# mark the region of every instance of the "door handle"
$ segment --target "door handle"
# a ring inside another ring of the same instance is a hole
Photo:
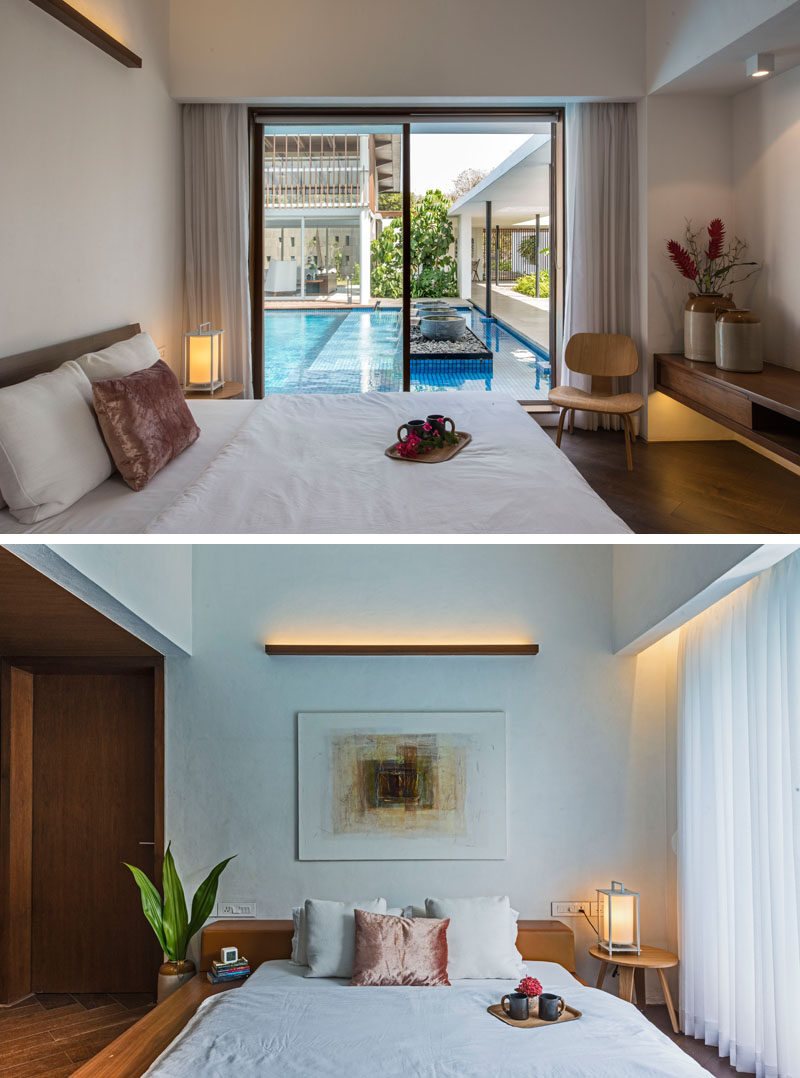
[[[141,841],[137,844],[140,846],[153,846],[155,845],[154,841]]]

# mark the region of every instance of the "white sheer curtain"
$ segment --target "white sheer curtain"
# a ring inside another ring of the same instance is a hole
[[[631,336],[640,348],[638,337],[640,321],[637,128],[636,105],[616,103],[567,104],[565,115],[565,172],[566,196],[564,344],[577,332],[619,333]],[[586,412],[576,414],[577,425],[594,430],[599,422],[620,428],[620,417],[602,417]],[[559,383],[589,389],[589,377],[569,372],[561,358]],[[615,392],[624,391],[628,386],[618,385]]]
[[[246,105],[184,105],[183,110],[185,197],[185,329],[193,329],[202,322],[212,321],[212,328],[223,330],[225,378],[245,384],[244,397],[253,397],[252,378],[249,276],[249,157]]]
[[[679,820],[680,1012],[684,1031],[713,1045],[739,1069],[770,1078],[796,1078],[800,1073],[800,614],[800,555],[796,552],[687,624],[680,635]]]

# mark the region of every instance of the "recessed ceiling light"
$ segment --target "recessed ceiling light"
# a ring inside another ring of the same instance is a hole
[[[746,72],[748,76],[757,78],[769,76],[775,72],[775,58],[773,53],[758,53],[746,59]]]

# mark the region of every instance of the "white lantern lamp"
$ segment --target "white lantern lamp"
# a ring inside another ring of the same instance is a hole
[[[212,331],[210,322],[200,324],[197,330],[184,334],[184,385],[187,390],[213,392],[224,385],[223,359],[223,330]]]
[[[598,946],[612,955],[616,953],[641,953],[639,914],[640,892],[627,890],[623,884],[618,881],[612,881],[610,889],[597,889],[598,905]]]

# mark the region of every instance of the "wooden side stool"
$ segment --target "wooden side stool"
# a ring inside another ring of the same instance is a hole
[[[601,962],[596,988],[602,988],[606,973],[609,965],[618,965],[620,978],[619,997],[631,1003],[635,984],[637,1003],[643,1010],[646,1006],[645,991],[645,969],[655,969],[658,975],[673,1030],[676,1034],[680,1032],[676,1015],[664,970],[678,964],[678,957],[673,953],[654,947],[642,946],[640,954],[626,952],[609,955],[607,951],[596,945],[589,948],[589,953]]]

